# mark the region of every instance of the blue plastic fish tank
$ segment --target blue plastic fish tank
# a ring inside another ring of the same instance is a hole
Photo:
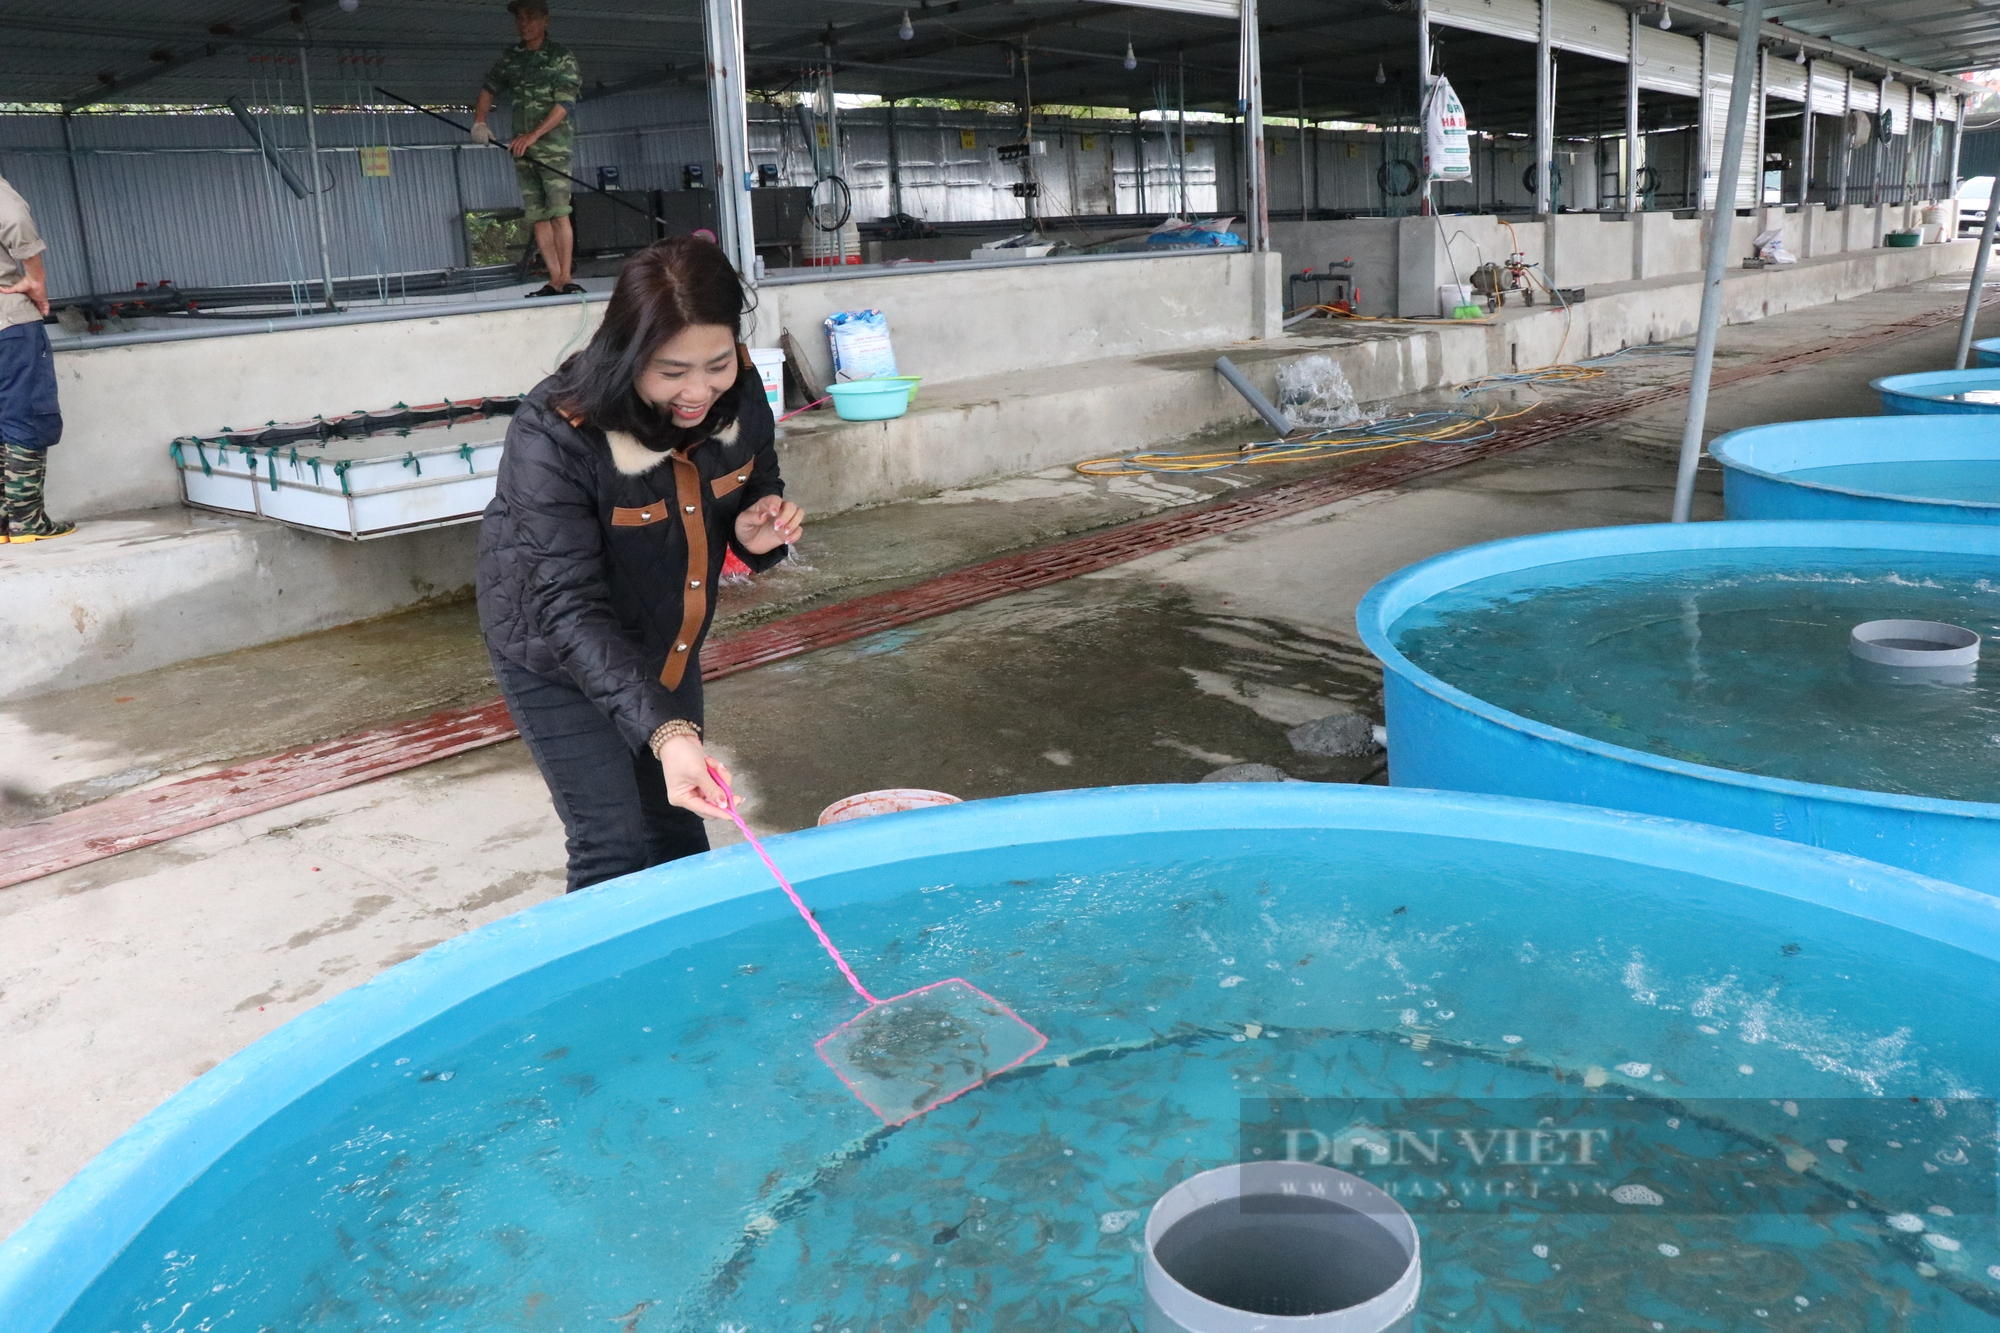
[[[1934,422],[1922,417],[1872,417],[1793,422],[1752,427],[1724,434],[1710,445],[1710,452],[1723,469],[1725,510],[1731,519],[1850,520],[2000,525],[2000,430],[1981,417],[1967,416]]]
[[[1875,670],[1849,653],[1853,627],[1883,618],[1953,623],[1988,638],[2000,632],[1999,531],[1941,524],[1748,521],[1623,527],[1518,538],[1455,551],[1407,568],[1371,589],[1357,612],[1362,640],[1383,663],[1391,779],[1395,784],[1526,795],[1683,818],[1828,847],[2000,895],[2000,669],[1984,666],[1947,680]]]
[[[1971,345],[1971,364],[1976,367],[1989,368],[2000,367],[2000,338],[1987,338],[1974,341]]]
[[[1003,999],[1050,1038],[1028,1062],[905,1124],[889,1127],[833,1079],[812,1043],[854,1013],[854,995],[745,847],[730,848],[538,906],[449,942],[305,1014],[192,1083],[105,1152],[0,1249],[0,1327],[14,1333],[408,1329],[490,1331],[1136,1329],[1145,1210],[1180,1179],[1269,1153],[1335,1162],[1394,1193],[1423,1231],[1422,1329],[1825,1328],[1989,1329],[2000,1306],[1991,1096],[2000,1083],[2000,914],[1991,898],[1908,872],[1774,839],[1640,815],[1470,794],[1276,784],[1099,790],[976,802],[775,838],[769,845],[851,961],[885,993],[956,975]]]
[[[1956,414],[1989,414],[2000,412],[2000,369],[1987,368],[1914,373],[1884,377],[1871,381],[1871,387],[1877,390],[1886,413],[1899,415]]]

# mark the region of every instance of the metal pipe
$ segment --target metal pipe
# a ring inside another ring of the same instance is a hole
[[[1625,212],[1629,214],[1638,210],[1638,177],[1640,149],[1640,91],[1638,77],[1639,60],[1640,20],[1638,11],[1634,10],[1629,17],[1625,120]]]
[[[1964,369],[1967,364],[1979,305],[1982,298],[1986,273],[1995,235],[1995,223],[2000,210],[1995,207],[1997,201],[1989,196],[1958,338],[1954,365],[1954,369]]]
[[[1722,320],[1724,275],[1732,237],[1738,177],[1740,173],[1754,64],[1759,52],[1755,40],[1738,44],[1709,238],[1695,355],[1672,512],[1673,522],[1689,522],[1697,467],[1702,447],[1718,330]],[[1764,0],[1743,0],[1742,27],[1753,35],[1759,28]]]
[[[1535,213],[1545,216],[1553,212],[1552,202],[1554,94],[1553,81],[1553,22],[1554,0],[1540,0],[1537,46],[1535,151],[1536,167]]]
[[[1306,220],[1308,216],[1307,201],[1307,144],[1306,111],[1303,65],[1297,69],[1297,89],[1298,123],[1297,128],[1298,168],[1301,220]]]
[[[316,129],[316,113],[310,80],[308,47],[302,40],[299,47],[302,88],[312,172],[314,179],[312,192],[324,288],[324,301],[328,312],[336,309],[331,268],[324,197],[325,185],[320,160]]]
[[[1227,357],[1218,357],[1215,364],[1216,369],[1238,392],[1267,424],[1282,436],[1291,434],[1296,428],[1286,415],[1268,400]]]
[[[308,190],[292,168],[282,157],[275,146],[266,139],[260,124],[244,104],[240,95],[233,94],[225,99],[225,104],[283,181],[287,189],[299,200],[307,199]]]
[[[559,298],[521,298],[498,301],[403,305],[364,311],[349,310],[328,314],[254,320],[190,329],[175,329],[104,335],[83,335],[51,339],[55,351],[68,352],[287,332],[295,330],[340,327],[532,309],[562,308],[571,301],[582,304],[609,300],[610,293],[587,292]]]

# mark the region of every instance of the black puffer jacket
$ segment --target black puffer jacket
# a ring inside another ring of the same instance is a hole
[[[545,380],[524,399],[508,430],[495,496],[483,517],[477,573],[479,619],[489,651],[532,673],[574,685],[611,719],[636,753],[670,719],[702,720],[700,647],[713,615],[714,589],[728,549],[758,572],[782,562],[788,548],[754,556],[734,540],[734,521],[746,504],[783,490],[773,444],[775,423],[755,371],[742,355],[738,381],[703,426],[714,435],[670,453],[655,453],[633,437],[570,421],[548,402],[553,380]]]

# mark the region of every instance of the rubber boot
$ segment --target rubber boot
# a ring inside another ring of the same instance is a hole
[[[75,523],[52,521],[43,505],[48,451],[6,443],[4,447],[4,492],[0,492],[0,515],[5,519],[5,540],[11,543],[27,543],[66,535],[75,531]]]

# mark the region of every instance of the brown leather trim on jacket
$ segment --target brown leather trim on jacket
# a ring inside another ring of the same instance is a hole
[[[668,645],[667,659],[660,680],[668,689],[676,689],[682,681],[706,616],[706,580],[709,563],[708,535],[701,494],[700,468],[683,453],[676,451],[669,455],[672,461],[677,501],[686,536],[688,586],[683,589],[684,605],[683,618],[674,642]]]
[[[712,480],[710,484],[711,495],[716,499],[720,499],[732,493],[747,483],[752,471],[751,465],[747,465],[739,471],[720,475]]]
[[[611,523],[613,527],[626,527],[645,526],[671,518],[673,507],[669,501],[657,500],[642,508],[613,507]]]

